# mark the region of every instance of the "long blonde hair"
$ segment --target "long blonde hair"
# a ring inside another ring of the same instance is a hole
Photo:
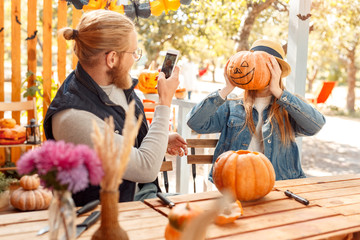
[[[290,143],[295,141],[295,136],[294,132],[290,123],[288,112],[276,102],[276,98],[273,98],[273,100],[268,116],[269,121],[271,125],[271,133],[273,132],[275,119],[278,124],[281,138],[281,142],[286,145],[290,144]],[[252,115],[253,106],[256,95],[256,90],[244,90],[243,102],[246,114],[245,124],[249,129],[252,134],[256,134],[256,128],[253,119],[253,113]],[[283,84],[281,78],[279,84],[282,90],[286,89]],[[270,136],[265,136],[266,138]]]
[[[93,66],[97,64],[98,59],[97,55],[105,51],[111,51],[113,50],[119,52],[126,51],[130,41],[130,34],[135,31],[135,28],[133,22],[125,16],[116,12],[108,10],[95,10],[84,13],[76,29],[67,27],[59,30],[59,34],[63,36],[66,40],[75,40],[74,51],[80,62],[81,63],[89,66]]]

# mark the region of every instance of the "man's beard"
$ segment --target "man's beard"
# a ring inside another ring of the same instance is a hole
[[[132,80],[129,73],[129,70],[122,68],[119,61],[117,66],[115,66],[107,72],[112,80],[112,83],[117,87],[123,89],[128,89],[130,88],[132,84]]]

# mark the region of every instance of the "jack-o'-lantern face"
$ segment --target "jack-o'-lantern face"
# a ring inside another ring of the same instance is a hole
[[[245,51],[241,51],[232,56],[229,60],[226,67],[226,74],[228,78],[234,85],[244,89],[251,90],[257,90],[265,88],[269,83],[271,75],[269,70],[266,64],[269,60],[269,56],[267,53],[259,51],[255,52]]]
[[[139,82],[137,86],[138,86],[139,90],[146,94],[149,93],[157,93],[157,88],[156,90],[157,82],[157,77],[159,73],[155,68],[155,62],[153,61],[150,65],[148,69],[145,69],[141,71],[138,78]]]
[[[249,69],[249,65],[247,61],[243,61],[239,67],[235,65],[229,66],[230,71],[234,72],[230,78],[233,82],[237,83],[240,85],[246,85],[250,83],[253,79],[254,75],[254,72],[255,68]],[[247,82],[243,82],[236,79],[243,79],[241,78],[246,78],[247,80]]]
[[[141,91],[144,93],[157,93],[157,88],[156,90],[157,82],[157,77],[159,73],[157,70],[150,70],[146,69],[141,72],[138,78],[139,82],[138,86],[140,91]]]

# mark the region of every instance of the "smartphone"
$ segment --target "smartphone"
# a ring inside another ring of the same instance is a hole
[[[169,49],[166,54],[164,60],[161,70],[165,75],[166,78],[168,78],[170,77],[175,66],[179,55],[179,51],[177,50]]]

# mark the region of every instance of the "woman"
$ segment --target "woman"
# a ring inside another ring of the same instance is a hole
[[[218,143],[215,149],[213,163],[221,153],[230,150],[246,150],[262,152],[271,161],[276,173],[276,180],[280,180],[306,177],[301,167],[299,150],[294,137],[303,136],[311,136],[317,133],[325,123],[325,117],[310,105],[284,88],[282,78],[290,74],[291,68],[284,60],[285,54],[280,44],[267,40],[258,40],[253,45],[250,51],[264,51],[271,55],[270,60],[267,64],[271,74],[270,84],[262,90],[245,90],[242,98],[230,100],[225,99],[235,87],[225,75],[226,83],[222,89],[212,93],[194,107],[188,115],[188,127],[199,133],[221,133]],[[212,182],[212,170],[208,179]]]

